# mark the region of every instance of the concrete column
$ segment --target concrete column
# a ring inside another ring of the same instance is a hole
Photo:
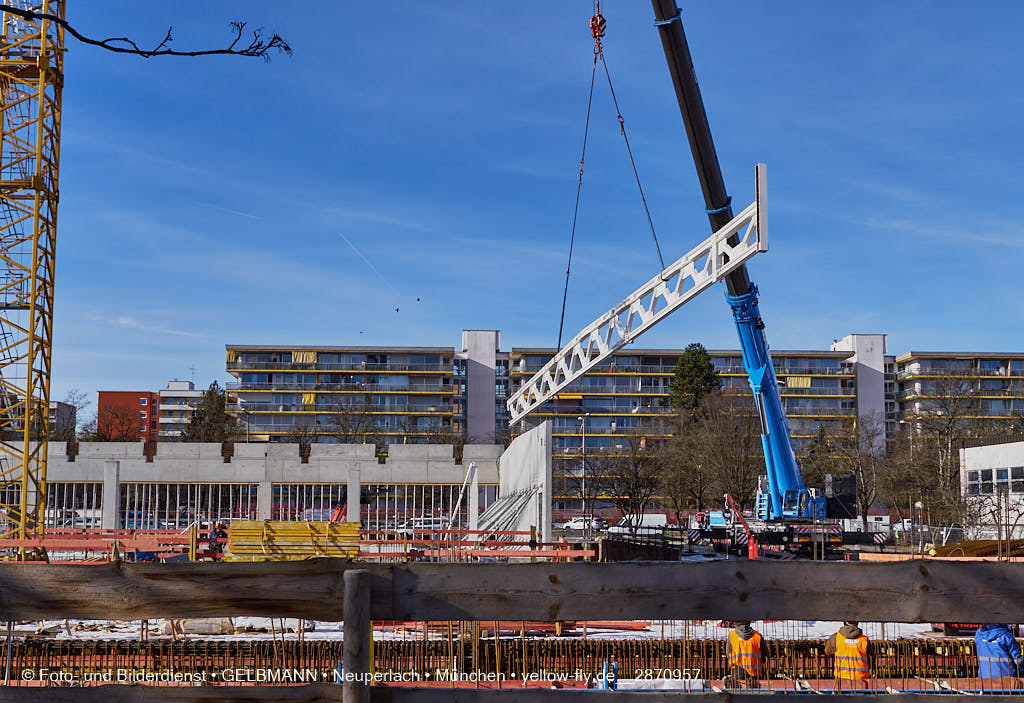
[[[349,469],[347,493],[347,502],[346,519],[350,522],[361,522],[361,506],[360,502],[361,492],[361,469],[353,467]]]
[[[102,494],[102,529],[120,529],[120,462],[116,460],[109,460],[104,462],[104,476]]]
[[[257,493],[257,520],[272,520],[273,493],[272,482],[268,481],[262,481],[258,484]]]
[[[479,506],[478,477],[478,472],[476,463],[471,463],[469,469],[469,478],[468,489],[469,493],[468,500],[468,507],[469,519],[468,530],[479,530],[478,523]]]

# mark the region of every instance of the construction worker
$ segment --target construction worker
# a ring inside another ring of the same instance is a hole
[[[748,681],[756,688],[756,681],[765,677],[765,672],[768,655],[767,645],[761,634],[752,627],[750,621],[737,621],[733,629],[729,633],[727,645],[727,653],[729,668],[729,675],[724,682],[727,687],[736,687],[737,682]]]
[[[987,624],[979,628],[975,634],[976,651],[979,663],[978,672],[978,678],[992,678],[1015,677],[1019,676],[1024,668],[1020,647],[1009,628],[1006,624]]]
[[[846,621],[837,633],[833,634],[827,641],[825,647],[826,656],[834,656],[834,676],[838,683],[844,681],[866,681],[870,676],[870,644],[868,639],[855,621]]]

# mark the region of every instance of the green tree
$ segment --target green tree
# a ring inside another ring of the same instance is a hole
[[[186,442],[222,442],[232,440],[238,431],[238,423],[236,418],[228,414],[225,409],[226,399],[225,391],[215,380],[204,393],[201,403],[195,410],[189,423],[182,432],[181,441]]]
[[[664,473],[660,490],[667,506],[673,510],[678,524],[682,524],[682,514],[692,508],[700,510],[705,506],[713,484],[710,468],[703,463],[698,442],[698,430],[701,423],[699,415],[692,417],[682,412],[676,419],[677,424],[672,438],[668,443]]]
[[[835,456],[837,440],[827,428],[825,422],[820,422],[818,429],[818,433],[809,445],[806,457],[800,463],[801,475],[807,487],[824,487],[826,474],[833,474],[837,473]]]
[[[592,459],[587,462],[587,482],[588,494],[592,490],[603,500],[607,499],[620,510],[623,516],[635,516],[644,514],[647,508],[655,504],[663,479],[666,462],[665,455],[653,441],[649,447],[646,436],[637,431],[631,431],[624,439],[624,444],[616,448],[615,453]]]
[[[673,409],[694,416],[701,407],[704,397],[721,386],[721,379],[715,370],[710,355],[701,343],[690,343],[679,358],[674,371],[674,375],[670,383],[670,399]]]

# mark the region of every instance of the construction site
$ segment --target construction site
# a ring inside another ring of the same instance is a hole
[[[461,347],[341,347],[226,345],[229,382],[219,398],[230,436],[158,439],[156,407],[129,398],[132,438],[59,432],[51,392],[56,348],[73,357],[80,340],[54,337],[55,301],[63,305],[55,262],[65,63],[82,51],[111,51],[154,60],[292,56],[287,39],[233,21],[234,40],[225,49],[179,50],[170,33],[151,50],[125,38],[95,40],[67,17],[79,0],[16,0],[0,4],[0,621],[1,701],[326,701],[399,703],[589,701],[737,700],[838,695],[918,703],[928,696],[984,696],[1024,700],[1024,563],[1019,493],[1024,493],[1024,441],[1002,428],[939,443],[937,469],[970,519],[931,519],[923,468],[931,415],[899,415],[889,407],[928,391],[895,390],[895,378],[933,378],[912,351],[898,373],[881,334],[853,334],[824,352],[791,352],[781,366],[769,350],[770,323],[760,307],[796,278],[784,273],[762,291],[753,279],[785,231],[769,230],[770,216],[802,209],[785,187],[769,189],[769,167],[755,150],[745,156],[746,180],[728,188],[700,86],[704,62],[687,41],[688,11],[672,0],[621,10],[620,61],[640,36],[662,50],[666,64],[643,69],[659,77],[657,99],[679,110],[678,138],[695,165],[672,163],[679,180],[696,181],[703,198],[683,206],[700,214],[700,230],[659,242],[650,206],[659,196],[640,176],[649,141],[627,130],[625,90],[616,90],[606,53],[609,24],[602,2],[575,4],[590,78],[565,271],[556,351],[526,348],[500,356],[498,330],[464,329]],[[633,198],[640,201],[644,246],[653,249],[644,279],[622,286],[626,269],[609,276],[584,303],[570,297],[573,256],[586,260],[581,201],[596,92],[606,88]],[[724,293],[738,352],[716,366],[700,344],[712,381],[706,391],[648,377],[684,377],[665,362],[684,353],[630,348],[656,325],[662,329]],[[703,485],[673,503],[664,477],[644,479],[656,453],[669,482],[690,480],[666,465],[702,470],[697,418],[709,418],[757,471],[753,479]],[[1012,412],[1019,361],[1008,353],[976,371],[1000,378],[986,413]],[[903,491],[889,504],[871,482],[897,447],[910,469],[893,482]],[[166,403],[178,435],[212,414],[197,392],[186,423],[181,398]],[[357,295],[383,299],[399,291],[343,233],[339,235],[379,284]],[[507,263],[497,315],[516,316],[516,275],[527,257]],[[833,426],[852,432],[858,464],[823,434]],[[161,335],[164,327],[120,315],[121,326]],[[712,414],[701,403],[721,386],[732,394]],[[717,129],[719,140],[757,149],[758,141]],[[344,334],[357,340],[366,321],[353,318]],[[574,331],[574,314],[582,309],[591,321]],[[881,408],[878,435],[863,431]],[[210,335],[180,331],[191,344]],[[357,411],[376,424],[355,427]],[[755,104],[761,87],[743,86]]]

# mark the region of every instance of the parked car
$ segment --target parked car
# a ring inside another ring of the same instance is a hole
[[[396,530],[399,535],[413,537],[415,533],[420,533],[424,531],[437,531],[449,529],[449,519],[441,517],[422,517],[409,519],[399,525]]]
[[[570,530],[585,530],[589,521],[591,530],[602,530],[608,528],[608,522],[602,518],[595,517],[589,519],[585,517],[576,517],[561,525],[561,529]]]

